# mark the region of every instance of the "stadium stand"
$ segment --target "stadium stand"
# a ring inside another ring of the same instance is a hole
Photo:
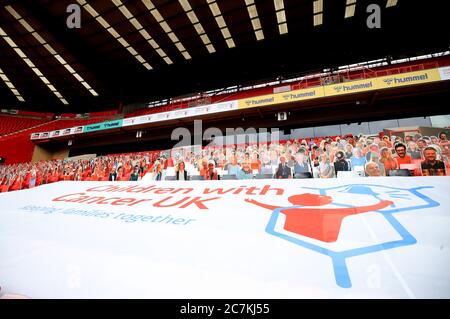
[[[32,128],[45,123],[49,121],[48,119],[26,118],[28,117],[5,115],[0,115],[0,136],[1,136]]]
[[[220,89],[213,93],[210,93],[210,103],[217,103],[240,99],[260,96],[276,92],[277,88],[289,86],[289,90],[295,90],[309,88],[331,83],[336,82],[336,83],[367,79],[389,75],[392,75],[443,67],[450,65],[450,58],[445,56],[437,58],[427,59],[418,63],[414,61],[401,62],[396,64],[387,66],[379,65],[374,66],[366,65],[345,68],[339,71],[325,73],[321,70],[312,71],[305,73],[292,75],[284,79],[282,84],[278,83],[281,81],[266,80],[266,82],[255,82],[242,87],[234,92],[221,94],[226,89]],[[125,118],[137,116],[153,114],[187,108],[193,100],[188,98],[182,99],[173,98],[168,100],[164,105],[142,108],[126,114]],[[193,94],[192,97],[201,96],[198,94]]]
[[[15,130],[6,135],[0,137],[0,150],[16,150],[13,152],[8,152],[8,156],[6,158],[6,163],[19,163],[31,161],[32,156],[35,145],[30,139],[30,134],[36,132],[57,130],[60,129],[77,126],[87,125],[96,123],[111,119],[115,117],[115,115],[106,115],[108,116],[103,116],[91,118],[73,119],[60,119],[51,121],[45,120],[39,120],[43,123],[30,127],[24,128],[18,131]],[[7,123],[18,120],[15,117],[12,121],[10,117],[8,117]],[[0,121],[1,126],[7,126],[2,124],[4,121]]]
[[[0,179],[3,192],[12,191],[64,180],[99,181],[115,180],[120,181],[129,181],[134,166],[139,166],[139,179],[143,179],[148,173],[150,180],[160,180],[155,177],[160,173],[163,180],[176,180],[175,175],[181,161],[192,180],[204,180],[214,173],[224,180],[274,178],[282,157],[286,157],[286,165],[291,171],[289,178],[332,178],[339,177],[380,176],[422,176],[414,168],[423,166],[427,159],[424,155],[424,150],[428,147],[435,148],[437,164],[443,166],[433,175],[443,175],[450,174],[450,163],[448,155],[448,141],[445,137],[433,145],[430,138],[419,136],[409,142],[406,156],[413,169],[400,169],[401,159],[393,147],[389,147],[380,137],[368,138],[349,135],[344,136],[282,141],[278,143],[246,144],[205,147],[195,153],[191,147],[159,151],[107,155],[88,160],[58,160],[0,166]],[[411,150],[419,140],[431,141],[420,150],[421,157],[414,160],[410,158]],[[337,163],[340,159],[336,154],[341,151],[348,165],[344,170]],[[397,136],[392,142],[396,145],[405,142]],[[250,174],[244,173],[245,166],[251,166],[252,170]],[[375,145],[380,149],[380,154],[370,150]],[[251,153],[251,159],[245,155]],[[167,159],[164,154],[171,154]]]

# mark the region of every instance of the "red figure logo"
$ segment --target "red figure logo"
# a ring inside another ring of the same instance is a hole
[[[252,199],[246,199],[245,201],[250,203],[273,211],[278,208],[286,217],[284,229],[288,231],[325,242],[335,242],[338,237],[342,221],[346,216],[379,210],[388,207],[394,202],[383,200],[374,205],[357,207],[335,208],[282,207],[265,204]],[[295,206],[323,206],[333,203],[333,198],[329,196],[308,193],[306,194],[289,196],[288,201]]]

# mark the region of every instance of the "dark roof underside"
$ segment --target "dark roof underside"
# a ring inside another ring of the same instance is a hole
[[[0,80],[0,107],[57,112],[89,112],[115,108],[121,103],[149,102],[154,100],[234,85],[277,76],[313,71],[319,69],[391,56],[397,58],[447,50],[449,44],[446,11],[440,8],[445,2],[436,0],[421,1],[399,0],[396,6],[386,8],[387,0],[357,0],[354,18],[344,18],[347,0],[323,0],[323,25],[315,27],[313,23],[313,0],[284,0],[284,10],[286,17],[288,33],[280,35],[274,0],[254,0],[264,40],[257,40],[245,0],[215,0],[235,46],[231,49],[227,44],[223,25],[219,26],[220,17],[211,10],[211,0],[189,0],[191,17],[194,12],[203,30],[197,31],[179,1],[152,0],[153,12],[146,7],[147,0],[90,0],[86,2],[100,15],[95,19],[85,7],[81,8],[81,29],[70,29],[66,26],[67,6],[78,1],[72,0],[0,1],[0,27],[6,34],[68,103],[64,104],[57,96],[5,39],[0,37],[0,68],[26,102],[20,102],[4,82]],[[381,8],[381,29],[367,28],[367,4],[377,3]],[[102,18],[127,44],[122,44],[98,21]],[[48,50],[49,46],[64,60],[66,67]],[[215,52],[210,54],[201,35],[209,41]],[[24,20],[34,30],[34,35],[23,25]],[[179,47],[184,48],[191,58],[186,59]],[[79,81],[80,77],[98,96]],[[151,64],[152,69],[148,70],[141,61]],[[138,21],[137,27],[131,21],[133,17]],[[43,39],[43,43],[36,38],[36,34]],[[155,41],[150,41],[147,34]]]

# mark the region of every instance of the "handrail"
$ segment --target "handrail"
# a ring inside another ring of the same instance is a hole
[[[393,74],[398,74],[422,70],[440,67],[440,62],[434,61],[432,62],[421,63],[410,65],[402,65],[396,66],[395,64],[382,67],[382,70],[376,70],[363,66],[356,70],[347,69],[326,73],[322,72],[317,75],[313,74],[304,76],[299,82],[290,85],[292,90],[304,89],[309,87],[322,86],[328,84],[323,80],[330,76],[342,76],[342,74],[346,74],[345,80],[351,81],[371,78]],[[192,100],[190,101],[180,101],[172,102],[163,106],[146,109],[137,110],[126,115],[125,117],[129,117],[136,116],[159,113],[189,107],[189,103],[196,101]],[[219,99],[213,102],[216,103],[227,101],[234,97],[239,96],[243,91],[232,92],[224,95]],[[248,95],[251,96],[258,96],[258,94],[254,95]],[[253,90],[257,92],[258,88]]]
[[[393,67],[388,69],[382,70],[372,70],[363,67],[362,70],[353,70],[355,71],[346,70],[348,80],[354,80],[365,79],[384,76],[395,74],[399,74],[417,71],[435,68],[439,68],[439,63],[435,62],[429,62],[427,63],[423,63],[405,66]],[[296,84],[291,85],[291,90],[295,90],[309,87],[316,86],[317,80],[321,81],[321,85],[324,85],[323,80],[327,78],[319,75],[317,77],[311,78],[315,80],[312,85],[308,85],[308,81],[310,83],[312,82],[310,78],[306,77]],[[337,71],[329,74],[328,76],[339,76],[346,71]],[[370,70],[370,72],[366,72],[366,70]]]
[[[302,89],[317,86],[325,85],[324,79],[327,76],[338,76],[345,73],[349,81],[371,78],[392,74],[398,74],[433,68],[436,68],[450,64],[450,59],[443,61],[436,61],[405,65],[408,62],[388,65],[379,67],[380,70],[375,70],[370,68],[365,65],[361,65],[354,69],[349,68],[332,72],[317,71],[317,73],[307,75],[303,75],[301,80],[293,84],[290,84],[292,90]],[[177,101],[167,103],[169,104],[148,109],[137,110],[124,116],[127,118],[129,117],[169,111],[180,108],[185,108],[189,106],[187,101]],[[244,92],[250,93],[245,97],[253,97],[263,94],[257,94],[251,95],[251,91],[258,92],[261,88],[252,89],[227,93],[222,95],[220,99],[214,100],[214,103],[228,101],[232,98],[239,95]],[[267,87],[275,87],[279,85],[289,85],[287,81],[301,76],[297,74],[283,80],[276,85],[267,85]],[[210,97],[218,97],[217,91]],[[256,82],[252,84],[248,84],[248,86],[257,86]],[[228,89],[224,88],[221,91]],[[195,94],[189,95],[194,96]]]

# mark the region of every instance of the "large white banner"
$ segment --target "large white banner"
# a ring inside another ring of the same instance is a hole
[[[450,298],[450,218],[449,177],[399,177],[350,179],[210,181],[137,183],[129,182],[61,182],[21,191],[0,194],[0,284],[3,293],[19,293],[35,298]]]

